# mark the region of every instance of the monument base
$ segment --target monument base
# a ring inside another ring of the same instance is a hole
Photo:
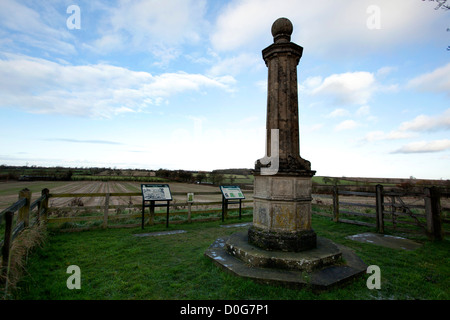
[[[311,226],[311,210],[312,172],[309,170],[308,174],[298,175],[297,174],[287,175],[283,174],[270,176],[258,175],[254,175],[254,195],[253,226],[249,231],[249,239],[250,243],[263,249],[270,250],[290,251],[297,252],[312,249],[316,247],[316,235]]]
[[[299,288],[308,287],[321,290],[341,284],[358,276],[365,274],[367,266],[353,251],[346,247],[337,244],[326,238],[317,237],[316,248],[302,252],[268,251],[248,243],[248,232],[239,232],[225,238],[218,238],[205,252],[205,256],[213,260],[217,265],[234,274],[260,283],[286,286],[293,288]]]
[[[266,250],[285,251],[299,252],[316,248],[316,233],[312,229],[293,232],[283,232],[271,231],[255,227],[251,227],[248,232],[248,239],[249,243]]]

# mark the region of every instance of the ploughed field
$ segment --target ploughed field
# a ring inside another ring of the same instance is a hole
[[[71,193],[75,194],[82,193],[133,192],[140,192],[142,182],[126,181],[11,181],[7,182],[0,182],[0,211],[8,207],[17,201],[19,191],[25,188],[32,190],[32,201],[39,197],[42,189],[48,188],[52,194]],[[221,194],[203,195],[195,194],[199,192],[220,192],[219,187],[205,184],[169,183],[172,193],[181,192],[181,195],[173,195],[174,200],[173,203],[185,203],[187,192],[193,192],[195,196],[195,202],[204,202],[221,201]],[[50,199],[49,204],[50,207],[61,207],[74,206],[81,203],[85,206],[92,206],[103,205],[105,201],[105,197],[68,197],[60,198],[55,197]],[[122,196],[120,197],[110,197],[110,205],[119,205],[142,204],[142,196]],[[344,196],[340,195],[340,201],[370,204],[375,204],[375,197]],[[313,204],[328,206],[332,206],[332,199],[330,195],[323,195],[313,194]],[[412,197],[406,197],[402,199],[407,203],[419,205],[423,204],[423,199]],[[441,205],[444,207],[450,207],[450,199],[446,197],[441,197]],[[253,192],[243,190],[247,200],[252,200]],[[78,202],[72,203],[77,198]],[[208,207],[203,207],[203,209],[208,209]]]
[[[32,201],[40,197],[42,189],[48,188],[51,194],[56,194],[71,193],[75,194],[90,193],[114,193],[141,192],[141,186],[142,182],[124,181],[13,181],[11,182],[0,182],[0,211],[8,207],[18,200],[18,194],[21,189],[28,188],[32,193]],[[172,193],[182,192],[182,195],[173,195],[174,200],[173,203],[186,203],[186,194],[193,191],[195,202],[204,202],[221,201],[221,194],[204,195],[194,194],[200,192],[221,192],[218,186],[182,183],[168,183]],[[90,206],[103,205],[105,201],[105,197],[75,197],[60,198],[54,197],[50,198],[49,203],[49,207],[61,207],[74,206],[74,199],[77,198],[78,202],[83,204],[83,206]],[[114,205],[142,204],[142,196],[121,196],[119,197],[111,197],[109,204]],[[246,199],[252,199],[252,191],[244,192]]]

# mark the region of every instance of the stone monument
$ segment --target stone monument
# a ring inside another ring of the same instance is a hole
[[[311,205],[312,177],[315,173],[311,168],[310,162],[300,157],[299,138],[298,96],[297,89],[297,67],[303,52],[303,47],[289,41],[294,27],[287,18],[280,18],[273,23],[271,32],[274,38],[274,43],[262,51],[263,58],[268,68],[268,81],[266,154],[278,154],[278,168],[273,168],[265,175],[260,159],[256,162],[254,174],[254,199],[253,226],[249,231],[249,242],[266,250],[301,251],[316,248],[316,235],[311,226]],[[272,150],[272,146],[277,146],[273,142],[272,133],[278,131],[278,150]]]
[[[262,51],[263,58],[268,68],[268,76],[266,156],[256,161],[254,173],[254,196],[253,223],[247,232],[238,232],[228,237],[218,239],[206,250],[205,255],[225,269],[238,275],[266,283],[271,283],[325,288],[364,273],[367,267],[351,250],[322,237],[317,236],[311,225],[312,178],[316,172],[311,170],[311,163],[300,156],[300,147],[297,81],[297,67],[304,49],[289,40],[293,31],[293,24],[287,18],[279,18],[272,25],[273,43]]]

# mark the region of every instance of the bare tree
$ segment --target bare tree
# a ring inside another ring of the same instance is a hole
[[[436,5],[435,10],[442,9],[446,10],[450,10],[450,4],[447,4],[447,0],[429,0],[427,1],[437,2],[437,7]],[[427,0],[423,0],[421,1],[425,1]]]
[[[435,10],[441,9],[446,10],[450,10],[450,4],[446,2],[448,1],[446,0],[429,0],[427,1],[437,2],[437,7],[436,5]],[[450,51],[450,46],[447,46],[447,51]],[[449,32],[450,30],[448,27],[446,31]],[[427,0],[423,0],[421,1],[425,1]]]

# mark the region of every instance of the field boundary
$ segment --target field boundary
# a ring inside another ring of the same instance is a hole
[[[54,213],[62,213],[63,216],[55,217],[48,217],[45,221],[49,224],[59,224],[79,222],[90,222],[94,221],[101,222],[101,224],[89,227],[78,227],[61,229],[61,231],[66,232],[103,228],[137,227],[142,224],[137,222],[111,225],[109,222],[123,220],[130,220],[142,218],[142,204],[111,204],[112,197],[133,197],[142,196],[142,192],[107,192],[105,193],[69,193],[49,194],[49,199],[56,198],[69,198],[78,199],[82,197],[99,197],[104,198],[101,205],[89,206],[80,205],[82,206],[48,207],[49,214]],[[221,205],[223,201],[213,201],[201,202],[172,202],[168,205],[172,210],[169,211],[169,217],[181,217],[186,216],[186,219],[179,221],[171,221],[171,223],[178,223],[196,221],[209,221],[218,220],[220,217],[213,217],[193,219],[193,216],[217,213],[222,211]],[[157,221],[154,217],[163,217],[167,214],[161,211],[151,212],[149,210],[144,212],[145,225],[151,225],[165,222],[161,220]],[[254,207],[247,204],[253,203],[253,200],[242,200],[243,205],[242,210]],[[221,192],[209,192],[195,192],[195,195],[221,195]],[[187,192],[172,192],[172,196],[182,195],[187,197]],[[229,210],[224,213],[226,218],[228,213],[236,211],[231,204]],[[218,208],[198,210],[198,208],[212,206]],[[92,215],[82,215],[83,213],[94,212],[94,211],[100,214]],[[74,216],[69,214],[78,211],[81,215]],[[124,214],[120,212],[128,210],[133,212]],[[192,209],[197,208],[197,211]],[[65,214],[66,211],[69,215]]]
[[[384,233],[386,229],[402,232],[424,234],[431,240],[442,240],[445,234],[450,234],[444,230],[444,225],[449,224],[450,220],[447,217],[447,212],[450,212],[450,208],[441,206],[441,197],[449,197],[450,193],[442,192],[436,187],[425,187],[422,192],[406,192],[392,189],[386,191],[382,185],[375,186],[375,190],[371,192],[350,191],[344,186],[339,186],[335,185],[331,196],[333,201],[331,215],[321,213],[320,215],[328,216],[336,222],[347,223],[375,228],[378,233]],[[344,199],[350,196],[362,197],[370,200],[363,203],[351,202]],[[407,197],[412,197],[416,198],[415,203],[419,201],[424,204],[414,204],[406,203],[403,199]],[[363,208],[363,212],[354,208]]]
[[[5,296],[8,289],[8,284],[11,267],[11,250],[13,242],[24,229],[39,225],[46,219],[48,209],[49,189],[43,189],[39,198],[32,202],[31,201],[32,192],[26,188],[19,192],[19,200],[12,205],[0,212],[0,221],[4,220],[3,240],[0,241],[1,251],[0,285],[5,287]]]

